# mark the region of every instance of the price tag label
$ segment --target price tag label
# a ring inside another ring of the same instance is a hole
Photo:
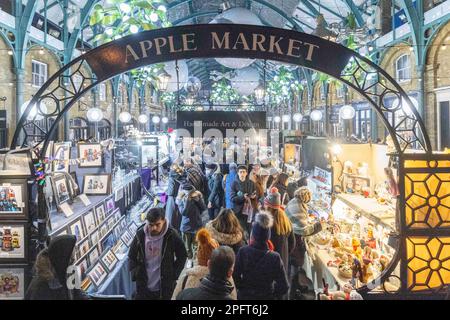
[[[70,217],[74,213],[72,209],[69,205],[68,203],[64,203],[60,205],[60,208],[66,217]]]
[[[80,193],[79,198],[83,203],[85,206],[89,206],[91,203],[89,199],[86,195],[87,194],[81,194]]]

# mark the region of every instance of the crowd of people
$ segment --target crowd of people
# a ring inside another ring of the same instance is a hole
[[[253,300],[288,299],[294,297],[295,275],[302,266],[305,253],[304,238],[322,230],[320,222],[309,224],[307,203],[312,199],[305,178],[289,183],[289,176],[272,167],[267,167],[257,164],[250,166],[230,164],[224,174],[224,167],[215,163],[200,165],[193,159],[186,159],[182,162],[173,164],[169,175],[165,208],[152,208],[148,214],[146,223],[138,229],[129,253],[130,267],[136,286],[135,299],[208,299]]]
[[[192,158],[172,165],[169,175],[167,190],[167,200],[164,207],[160,206],[150,209],[143,225],[138,228],[128,254],[131,277],[136,284],[134,299],[145,300],[185,300],[196,299],[255,300],[294,299],[297,275],[302,266],[305,253],[305,238],[322,230],[320,222],[310,223],[308,219],[308,203],[311,199],[311,194],[306,185],[306,178],[290,182],[288,175],[279,171],[275,168],[257,164],[250,166],[231,164],[226,168],[215,163],[200,165]],[[36,274],[27,292],[27,299],[87,299],[86,295],[76,288],[68,288],[68,274],[64,272],[73,262],[73,251],[76,240],[74,236],[66,235],[52,239],[47,248],[39,254],[35,266]]]

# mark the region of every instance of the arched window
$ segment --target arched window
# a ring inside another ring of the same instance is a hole
[[[411,79],[411,72],[410,57],[408,54],[404,54],[397,59],[395,63],[396,77],[397,81],[400,82],[410,81]]]

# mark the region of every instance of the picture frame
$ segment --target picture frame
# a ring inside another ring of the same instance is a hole
[[[86,237],[86,233],[84,229],[83,224],[79,216],[78,218],[73,221],[72,222],[68,227],[68,230],[71,235],[75,235],[77,239],[77,243],[78,243]]]
[[[138,228],[138,225],[133,221],[128,225],[128,229],[132,235],[135,235]]]
[[[22,300],[25,298],[25,294],[28,287],[27,283],[26,270],[27,266],[23,266],[13,265],[10,266],[6,265],[2,265],[0,268],[0,300]]]
[[[95,212],[97,224],[98,226],[102,224],[106,219],[106,213],[104,205],[104,203],[102,202],[95,207]]]
[[[82,281],[80,289],[85,292],[87,292],[92,285],[92,282],[90,278],[86,276],[86,278]]]
[[[89,234],[98,227],[98,223],[96,217],[96,213],[95,215],[94,209],[89,209],[83,216],[83,221],[85,229],[87,234]]]
[[[94,231],[90,234],[90,238],[92,246],[96,246],[98,244],[100,237],[98,229]]]
[[[115,209],[112,215],[113,215],[115,223],[116,223],[120,220],[122,215],[121,216],[120,208],[116,208],[118,209]]]
[[[121,187],[117,189],[116,189],[114,193],[114,201],[116,201],[116,202],[120,200],[124,197],[124,189],[125,188]]]
[[[7,177],[0,176],[0,219],[7,219],[16,220],[14,219],[27,220],[28,218],[28,210],[27,187],[27,181],[23,179],[5,178]]]
[[[78,153],[78,157],[80,161],[78,165],[79,168],[96,168],[103,167],[103,159],[102,148],[101,144],[97,143],[77,143]]]
[[[92,282],[97,288],[100,287],[103,282],[104,282],[108,275],[108,273],[101,263],[97,262],[87,273],[88,276]]]
[[[106,212],[109,213],[113,212],[115,209],[115,202],[113,196],[114,195],[111,195],[105,199],[105,202]]]
[[[110,215],[107,219],[106,221],[108,226],[108,230],[112,230],[114,226],[115,222],[114,217],[113,215]]]
[[[100,262],[101,261],[108,272],[112,272],[117,264],[119,260],[118,260],[117,256],[113,253],[112,249],[108,249],[100,258]]]
[[[109,231],[104,237],[100,239],[99,244],[101,253],[113,247],[116,241],[115,240],[117,239],[115,239],[113,231]]]
[[[82,282],[85,280],[87,271],[89,267],[88,262],[86,257],[82,258],[75,263],[75,265],[78,269],[79,275]]]
[[[131,235],[127,229],[126,228],[123,234],[122,233],[121,239],[127,247],[131,247],[130,246],[132,242],[134,237]]]
[[[73,189],[69,183],[70,187],[72,196],[75,197],[81,194],[78,181],[76,172],[71,172],[70,175],[78,187],[78,189]]]
[[[123,216],[120,221],[120,227],[122,232],[126,229],[127,225],[126,217],[124,216]]]
[[[117,257],[119,257],[125,253],[127,249],[127,247],[121,239],[119,239],[112,249],[114,253]]]
[[[87,195],[109,195],[111,188],[111,174],[85,174],[83,181],[83,193]]]
[[[52,163],[52,168],[54,172],[65,172],[69,173],[70,169],[70,162],[69,164],[72,143],[70,142],[55,142],[53,146],[53,155],[54,159]]]
[[[91,266],[95,264],[99,257],[100,256],[99,251],[97,246],[95,246],[91,248],[91,249],[87,254],[88,264]]]
[[[32,177],[34,174],[34,167],[32,162],[32,158],[30,149],[26,149],[10,150],[2,149],[0,152],[0,176],[13,176],[17,178],[20,177],[24,178],[28,177]]]
[[[19,263],[25,263],[28,258],[28,228],[27,224],[11,221],[0,221],[0,237],[2,240],[0,248],[0,264]]]
[[[51,177],[51,181],[55,202],[58,207],[62,204],[67,202],[70,203],[72,202],[72,199],[70,191],[69,184],[64,174],[58,174]]]
[[[89,251],[91,247],[89,241],[89,236],[86,236],[85,239],[81,240],[78,245],[78,249],[80,254],[80,258],[86,255]]]
[[[108,226],[108,224],[106,220],[104,223],[99,226],[99,235],[100,239],[104,237],[108,232],[109,231]]]
[[[119,241],[121,237],[122,231],[120,228],[120,226],[118,222],[113,229],[113,233],[116,240],[117,238],[117,241]]]

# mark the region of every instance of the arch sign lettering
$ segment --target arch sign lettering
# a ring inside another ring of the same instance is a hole
[[[400,194],[397,211],[398,231],[398,251],[391,264],[374,282],[362,288],[362,293],[381,285],[388,292],[386,284],[395,268],[400,264],[401,289],[395,293],[420,295],[435,291],[450,283],[450,178],[450,156],[433,154],[429,138],[419,114],[414,108],[404,108],[404,105],[413,105],[398,83],[377,65],[355,52],[341,45],[307,34],[290,30],[259,26],[223,24],[181,26],[148,31],[124,37],[96,48],[75,59],[52,76],[36,94],[22,116],[13,138],[12,147],[43,143],[40,156],[44,157],[50,138],[60,123],[65,113],[87,92],[103,81],[131,70],[153,64],[177,60],[199,58],[245,58],[271,60],[297,65],[330,75],[352,88],[369,101],[390,134],[400,160],[399,175]],[[41,101],[45,103],[46,108],[38,108],[31,113],[32,106]],[[399,104],[384,103],[390,97],[398,98]],[[44,221],[48,218],[45,212],[40,211],[39,216]],[[411,149],[421,149],[423,153],[409,154]],[[417,196],[422,200],[417,204]]]

